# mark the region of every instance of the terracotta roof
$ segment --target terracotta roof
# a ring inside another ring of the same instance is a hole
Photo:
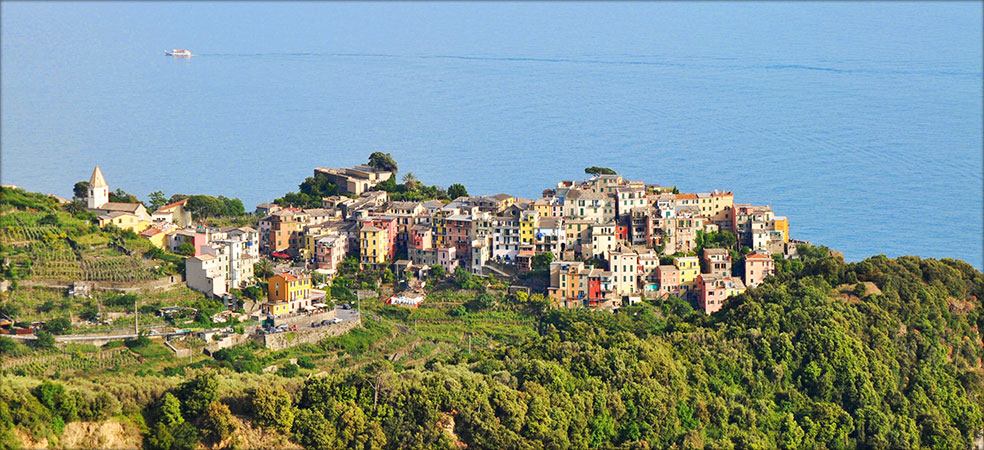
[[[754,252],[747,255],[746,255],[745,259],[771,259],[771,257],[762,253]]]
[[[163,212],[169,212],[168,210],[172,209],[180,205],[183,205],[187,203],[188,199],[183,199],[183,200],[176,202],[163,206],[157,210],[156,210],[154,214],[160,213]]]
[[[148,237],[163,233],[163,231],[159,229],[155,228],[149,228],[140,232],[140,235]]]
[[[286,272],[276,275],[287,281],[294,281],[298,280],[298,278],[291,274]]]
[[[676,199],[697,199],[699,195],[692,193],[683,193],[681,194],[675,194]]]

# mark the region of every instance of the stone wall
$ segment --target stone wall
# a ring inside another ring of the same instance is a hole
[[[337,314],[333,308],[325,312],[316,314],[303,314],[287,316],[277,317],[274,318],[274,326],[279,326],[283,324],[292,325],[307,325],[316,321],[330,320],[336,318]]]
[[[187,348],[179,349],[175,347],[168,342],[164,341],[165,346],[174,352],[176,358],[183,358],[188,357],[192,354],[192,350]]]
[[[258,344],[273,350],[279,350],[305,343],[315,343],[325,338],[337,336],[344,334],[356,327],[361,326],[361,317],[337,324],[333,324],[315,328],[304,328],[294,331],[262,335],[254,335],[254,338]]]
[[[119,292],[135,292],[157,290],[167,290],[174,287],[184,285],[181,275],[174,275],[157,279],[138,282],[120,282],[98,281],[92,282],[95,290]],[[23,280],[18,283],[23,287],[39,287],[55,289],[68,289],[71,284],[64,281],[48,280]]]
[[[204,353],[211,355],[215,352],[222,349],[232,347],[247,341],[251,337],[247,334],[232,334],[227,336],[219,341],[211,341],[203,350]]]

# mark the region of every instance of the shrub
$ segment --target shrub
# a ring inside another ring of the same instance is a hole
[[[220,402],[213,402],[207,408],[202,421],[202,431],[205,437],[215,442],[226,439],[234,431],[235,427],[232,421],[232,415],[228,406]]]
[[[209,371],[200,373],[180,386],[178,392],[182,404],[185,417],[192,418],[200,416],[206,409],[208,405],[217,400],[218,379],[214,372]]]
[[[299,373],[299,365],[289,362],[288,362],[279,368],[277,372],[279,376],[286,377],[296,377]]]
[[[290,431],[294,420],[294,412],[290,396],[282,390],[277,390],[265,385],[261,385],[253,390],[252,395],[252,410],[254,418],[259,425],[267,427],[274,427],[284,431]]]
[[[854,295],[855,295],[862,298],[867,294],[867,289],[866,285],[862,282],[858,282],[855,286],[853,290]]]
[[[36,338],[33,342],[33,347],[40,349],[50,349],[54,348],[55,344],[54,337],[50,334],[43,331],[39,331],[36,336]]]
[[[307,357],[300,357],[297,361],[297,365],[301,368],[308,369],[313,369],[317,366]]]

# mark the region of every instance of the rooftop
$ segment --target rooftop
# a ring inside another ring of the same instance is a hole
[[[163,206],[155,211],[155,214],[164,212],[162,213],[172,212],[177,206],[181,206],[187,203],[188,199],[184,199],[179,201]]]

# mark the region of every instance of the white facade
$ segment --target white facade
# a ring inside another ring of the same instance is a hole
[[[186,275],[189,287],[195,290],[213,295],[222,295],[230,290],[248,287],[254,283],[254,264],[259,261],[259,233],[251,228],[243,227],[225,231],[216,232],[213,236],[222,238],[212,240],[208,245],[202,246],[202,255],[186,259]],[[221,288],[215,284],[221,283]]]
[[[223,296],[226,292],[226,281],[225,276],[220,269],[222,263],[219,257],[208,254],[204,254],[199,256],[190,257],[185,260],[187,285],[190,289],[204,293],[210,296]]]
[[[520,239],[520,232],[519,219],[501,216],[497,216],[494,220],[495,228],[493,235],[492,251],[491,254],[493,259],[514,261],[519,251]]]

